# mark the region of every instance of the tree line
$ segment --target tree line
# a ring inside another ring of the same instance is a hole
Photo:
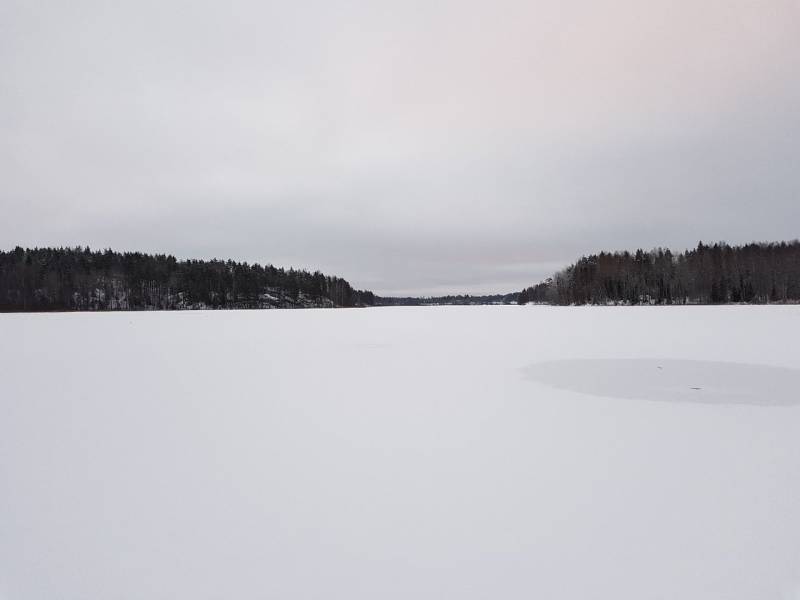
[[[754,243],[733,247],[723,242],[707,245],[700,242],[696,248],[675,254],[668,249],[659,248],[648,251],[602,253],[581,257],[578,261],[544,281],[521,291],[517,300],[522,305],[530,302],[562,305],[583,304],[712,304],[735,303],[791,303],[800,301],[800,241],[769,243]]]
[[[561,305],[582,304],[695,304],[800,302],[800,241],[773,243],[753,243],[741,246],[698,244],[697,248],[679,253],[659,248],[649,251],[604,252],[583,257],[551,278],[514,294],[475,296],[466,295],[417,298],[391,298],[352,288],[346,280],[321,273],[227,260],[177,260],[174,256],[136,252],[92,251],[88,247],[16,249],[0,253],[0,312],[66,310],[173,310],[184,309],[329,307],[454,304],[544,303]]]
[[[468,294],[456,295],[413,297],[376,297],[376,304],[382,306],[425,306],[448,305],[478,305],[501,304],[512,304],[517,301],[518,293],[509,293],[507,294],[473,295]]]
[[[11,251],[0,251],[0,311],[147,310],[242,308],[347,307],[376,304],[373,292],[353,289],[346,280],[321,273],[227,260],[177,260],[174,256],[136,252],[93,251],[88,248],[43,248],[25,249],[18,247]]]

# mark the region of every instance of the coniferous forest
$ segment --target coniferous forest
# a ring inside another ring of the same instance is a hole
[[[0,252],[0,311],[134,310],[173,309],[333,307],[349,307],[375,304],[372,292],[354,290],[346,280],[321,273],[221,260],[178,260],[172,256],[160,254],[152,255],[136,252],[93,251],[88,248],[49,248],[25,249],[19,247],[9,252]]]
[[[724,243],[706,245],[701,242],[695,249],[676,254],[665,248],[648,251],[601,253],[584,257],[545,281],[523,290],[518,297],[519,304],[531,302],[563,305],[580,304],[713,304],[736,303],[792,303],[800,301],[800,241],[769,243],[753,243],[735,247]]]
[[[587,304],[677,304],[788,303],[800,302],[800,241],[773,243],[754,243],[741,246],[698,244],[697,248],[679,253],[660,248],[649,251],[602,252],[584,257],[547,280],[516,293],[479,296],[405,297],[379,297],[369,291],[356,290],[342,278],[306,271],[227,260],[178,260],[170,255],[133,252],[93,251],[88,248],[43,248],[0,251],[0,312],[29,311],[221,309],[240,308],[290,308],[465,304],[544,303],[558,305]]]

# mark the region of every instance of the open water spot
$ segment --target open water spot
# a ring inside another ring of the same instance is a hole
[[[787,406],[800,405],[800,370],[766,365],[692,360],[654,359],[570,359],[536,363],[523,369],[526,378],[559,389],[606,397],[660,401],[714,404],[738,404],[768,406]]]

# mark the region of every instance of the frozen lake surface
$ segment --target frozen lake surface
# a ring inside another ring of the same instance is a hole
[[[549,308],[528,306],[399,308],[289,311],[0,315],[0,600],[81,599],[421,599],[798,600],[800,591],[800,307]]]

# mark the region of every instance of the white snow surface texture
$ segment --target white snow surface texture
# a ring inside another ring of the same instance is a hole
[[[800,586],[800,307],[719,307],[561,308],[517,306],[348,309],[334,310],[0,315],[0,598],[6,600],[343,599],[798,600]]]

